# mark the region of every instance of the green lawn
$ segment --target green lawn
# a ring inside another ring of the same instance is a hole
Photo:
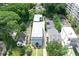
[[[42,52],[43,54],[42,48],[39,48],[37,54],[38,56],[42,56],[43,55]]]
[[[36,49],[32,48],[32,56],[35,56],[35,50]]]
[[[25,54],[25,52],[24,48],[15,47],[17,48],[13,48],[10,53],[10,56],[21,56]]]
[[[19,49],[14,49],[10,52],[12,52],[12,56],[20,56],[20,52]]]
[[[12,56],[20,56],[20,52],[16,50],[12,51]]]

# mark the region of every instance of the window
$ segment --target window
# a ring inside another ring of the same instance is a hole
[[[70,38],[67,40],[70,41]]]
[[[43,21],[43,19],[44,18],[40,17],[40,21]]]

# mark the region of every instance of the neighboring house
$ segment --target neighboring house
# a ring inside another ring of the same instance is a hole
[[[33,26],[32,31],[31,42],[33,46],[42,46],[43,45],[44,35],[44,29],[43,25],[44,26],[43,22],[43,18],[42,15],[38,14],[37,13],[34,17]]]
[[[6,52],[6,48],[4,43],[2,42],[4,41],[0,41],[0,56],[4,56],[2,55]]]
[[[24,32],[20,32],[18,38],[17,46],[25,46],[26,44],[26,36]]]
[[[73,29],[71,28],[73,27],[62,27],[61,33],[62,43],[63,46],[72,47],[77,47],[77,37]]]
[[[79,4],[72,3],[68,3],[66,4],[67,6],[67,11],[72,17],[73,15],[73,17],[78,25],[79,25]]]

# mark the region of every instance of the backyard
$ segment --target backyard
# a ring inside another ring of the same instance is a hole
[[[25,50],[22,48],[17,48],[19,47],[12,49],[9,53],[10,56],[21,56],[25,54]]]

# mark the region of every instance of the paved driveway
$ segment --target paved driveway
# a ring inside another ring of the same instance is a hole
[[[46,19],[46,24],[47,22],[46,28],[47,26],[47,31],[49,39],[49,41],[54,41],[52,40],[58,41],[56,40],[60,39],[60,35],[54,26],[54,25],[53,21],[47,18]]]

